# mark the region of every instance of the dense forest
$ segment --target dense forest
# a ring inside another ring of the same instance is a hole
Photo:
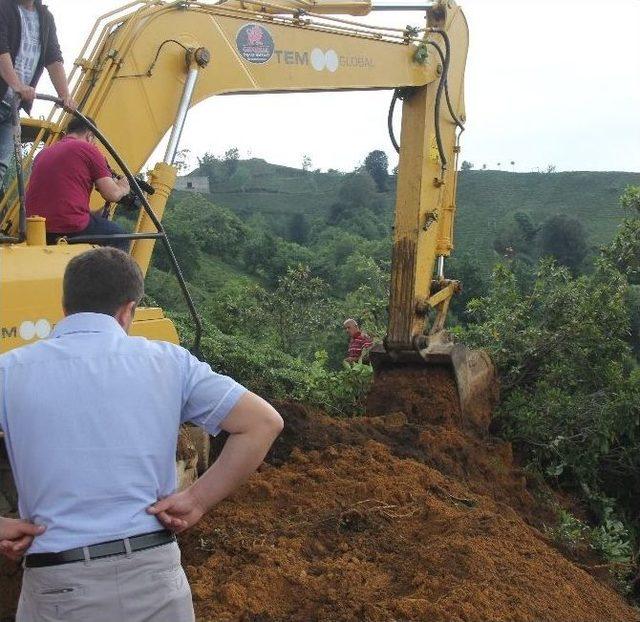
[[[502,397],[492,429],[513,443],[527,471],[583,500],[586,514],[579,518],[560,510],[556,538],[596,549],[608,559],[624,584],[629,586],[638,537],[640,485],[640,237],[640,175],[627,173],[558,173],[553,170],[524,174],[479,169],[466,162],[460,175],[455,255],[447,262],[447,276],[461,280],[464,288],[453,305],[449,327],[462,342],[489,350],[501,375]],[[343,366],[346,343],[342,321],[355,316],[369,334],[380,340],[385,334],[395,182],[383,152],[373,152],[352,173],[312,171],[308,158],[300,170],[269,164],[261,160],[240,160],[235,149],[220,157],[204,155],[192,177],[207,177],[210,193],[173,192],[164,221],[206,327],[202,353],[216,369],[233,375],[252,389],[271,398],[285,397],[313,403],[340,417],[359,413],[373,373],[367,365]],[[191,329],[166,257],[158,248],[147,281],[148,298],[174,315],[187,342]]]

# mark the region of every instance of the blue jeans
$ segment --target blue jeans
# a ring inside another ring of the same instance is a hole
[[[8,107],[0,106],[0,188],[2,188],[6,174],[13,157],[14,148],[12,110]]]
[[[47,233],[47,242],[50,244],[55,244],[58,238],[62,237],[71,238],[82,236],[123,234],[127,233],[121,226],[114,222],[91,213],[88,226],[83,231],[68,233]],[[109,246],[117,248],[125,252],[129,252],[130,240],[117,240],[109,241],[105,240],[95,243],[101,246]]]

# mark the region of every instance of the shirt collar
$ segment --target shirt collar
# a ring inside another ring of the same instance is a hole
[[[113,317],[105,314],[95,313],[77,313],[68,316],[57,324],[51,336],[53,338],[58,338],[64,335],[78,333],[107,333],[116,334],[122,336],[126,335],[124,330]]]

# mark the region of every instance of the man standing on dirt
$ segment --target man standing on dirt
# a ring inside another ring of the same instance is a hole
[[[350,339],[345,362],[352,364],[368,358],[367,352],[373,345],[373,340],[365,333],[361,332],[358,323],[353,319],[347,319],[343,325],[346,332]]]
[[[66,108],[75,109],[76,105],[70,94],[53,16],[40,0],[0,0],[0,100],[3,104],[0,108],[0,187],[1,187],[13,153],[13,108],[16,97],[20,100],[25,110],[29,112],[36,94],[35,89],[45,67],[58,94],[63,101]]]
[[[16,621],[83,620],[94,622],[194,622],[190,587],[180,563],[180,553],[174,534],[193,526],[209,510],[236,489],[259,466],[283,425],[281,417],[269,404],[228,377],[217,374],[183,348],[172,344],[128,336],[135,310],[143,295],[143,277],[136,263],[125,253],[109,247],[87,251],[69,262],[63,282],[63,306],[66,318],[59,322],[50,338],[0,356],[0,421],[19,496],[20,517],[47,529],[36,537],[25,558],[23,584]],[[175,455],[179,424],[192,421],[213,435],[224,429],[230,435],[218,459],[199,480],[182,492],[176,493]]]

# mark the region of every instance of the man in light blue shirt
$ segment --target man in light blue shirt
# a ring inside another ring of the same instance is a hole
[[[205,512],[226,497],[257,468],[282,428],[282,419],[272,407],[228,377],[219,375],[184,349],[172,344],[127,336],[135,310],[143,294],[143,278],[137,265],[127,254],[112,248],[93,249],[71,260],[65,274],[63,303],[66,318],[57,325],[50,339],[12,351],[0,357],[0,422],[18,491],[20,518],[45,528],[28,550],[17,622],[70,619],[112,622],[121,621],[190,622],[194,619],[191,596],[173,534],[193,526]],[[184,492],[176,493],[175,453],[179,424],[193,422],[214,435],[223,430],[231,434],[220,456],[204,476]]]

